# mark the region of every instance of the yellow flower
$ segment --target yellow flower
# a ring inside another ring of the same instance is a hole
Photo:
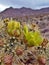
[[[16,33],[18,29],[19,31],[20,27],[20,22],[15,21],[11,21],[9,22],[8,23],[7,28],[7,32],[12,35],[14,35],[14,33]],[[14,32],[14,31],[15,31],[16,32]]]

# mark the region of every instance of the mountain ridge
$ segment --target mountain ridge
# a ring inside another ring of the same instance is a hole
[[[4,11],[0,12],[0,16],[4,17],[2,18],[10,17],[14,17],[21,16],[19,17],[24,16],[34,15],[32,16],[36,15],[35,16],[39,14],[49,14],[49,7],[46,8],[36,9],[37,10],[33,9],[24,7],[20,8],[16,8],[10,7],[8,9],[7,7]]]

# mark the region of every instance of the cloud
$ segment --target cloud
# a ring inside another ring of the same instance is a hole
[[[9,7],[10,6],[7,6],[0,4],[0,11],[1,11]]]
[[[49,7],[49,0],[0,0],[0,10],[4,10],[4,9],[12,6],[13,7],[18,8],[22,7],[26,7],[34,9],[39,9],[45,7]]]

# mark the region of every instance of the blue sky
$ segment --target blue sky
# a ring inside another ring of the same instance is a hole
[[[34,9],[38,9],[46,7],[49,7],[49,0],[0,0],[0,11],[2,11],[7,8],[10,7],[18,8],[25,7]]]

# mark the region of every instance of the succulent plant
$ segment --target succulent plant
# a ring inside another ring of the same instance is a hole
[[[36,31],[35,32],[31,31],[28,31],[28,30],[27,26],[24,26],[24,34],[26,41],[27,39],[27,43],[29,46],[33,46],[31,45],[36,46],[42,45],[41,44],[43,40],[40,34],[40,32]]]
[[[19,35],[20,33],[19,29],[20,31],[20,22],[15,21],[11,21],[9,22],[8,23],[7,28],[7,32],[11,35],[15,36],[16,34]]]

